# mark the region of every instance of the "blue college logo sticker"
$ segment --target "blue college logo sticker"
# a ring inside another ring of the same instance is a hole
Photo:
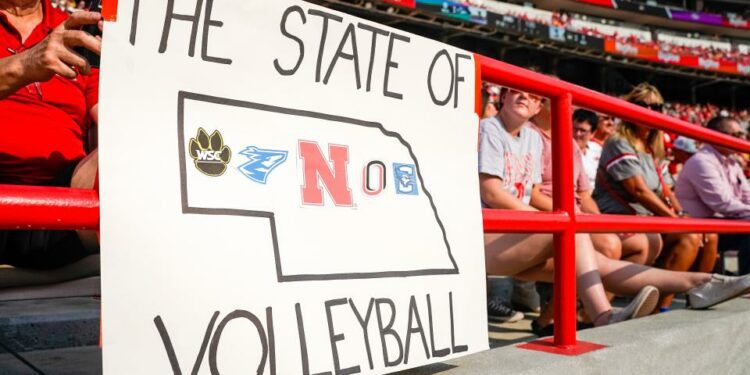
[[[405,164],[393,163],[394,177],[397,194],[414,195],[418,195],[418,186],[417,181],[416,166],[412,164]]]
[[[249,161],[238,167],[239,171],[248,178],[258,183],[265,184],[270,173],[287,159],[288,152],[281,150],[262,149],[255,146],[248,146],[238,154],[248,157]]]

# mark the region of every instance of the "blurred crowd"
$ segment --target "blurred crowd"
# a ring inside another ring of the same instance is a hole
[[[636,30],[623,26],[613,26],[608,24],[606,29],[586,26],[577,27],[571,22],[574,17],[568,12],[552,12],[549,18],[529,13],[523,11],[523,7],[518,7],[517,10],[509,10],[505,14],[515,18],[551,26],[560,27],[589,36],[601,38],[614,38],[617,42],[635,47],[645,47],[655,48],[664,53],[686,56],[693,56],[706,59],[719,60],[725,60],[729,62],[738,62],[743,64],[750,65],[750,55],[742,52],[735,46],[728,48],[695,45],[689,46],[657,39],[656,37],[650,38],[644,38],[641,30]],[[487,9],[487,4],[495,0],[464,0],[459,2],[464,4]],[[706,35],[701,40],[710,40]]]
[[[77,11],[87,9],[88,7],[87,1],[83,0],[75,1],[77,0],[51,0],[52,7],[71,13]]]
[[[660,50],[660,51],[672,54],[687,56],[695,56],[700,58],[718,60],[724,60],[732,62],[738,62],[744,64],[750,64],[750,55],[744,54],[735,48],[728,50],[719,48],[698,46],[686,46],[673,44],[664,41],[645,43]]]
[[[731,109],[708,103],[704,104],[699,103],[695,104],[689,104],[674,102],[665,102],[665,113],[669,115],[680,119],[687,122],[704,126],[711,118],[718,116],[730,117],[738,119],[743,129],[747,130],[750,125],[750,111],[747,109]]]

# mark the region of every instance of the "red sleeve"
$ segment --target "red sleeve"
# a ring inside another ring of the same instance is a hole
[[[90,75],[86,77],[85,93],[87,110],[90,110],[94,105],[98,104],[99,96],[99,68],[92,68]]]

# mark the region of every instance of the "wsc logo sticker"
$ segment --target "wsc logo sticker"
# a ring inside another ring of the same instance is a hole
[[[210,176],[214,177],[222,175],[227,170],[227,165],[231,159],[231,151],[229,147],[224,145],[223,138],[217,129],[209,136],[203,128],[199,128],[196,138],[190,138],[189,147],[189,153],[197,169],[204,174]]]
[[[249,146],[240,152],[240,155],[246,156],[250,161],[238,167],[239,171],[248,178],[254,181],[262,184],[266,184],[269,174],[277,167],[286,161],[288,153],[287,151],[280,150],[262,149],[255,146]]]

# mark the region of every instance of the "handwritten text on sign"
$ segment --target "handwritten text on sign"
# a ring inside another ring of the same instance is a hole
[[[118,22],[106,23],[102,60],[100,154],[103,321],[103,364],[105,373],[188,373],[339,374],[392,372],[487,349],[481,217],[476,176],[477,119],[474,110],[475,69],[471,53],[299,0],[119,0]]]
[[[362,89],[362,75],[360,71],[360,59],[368,59],[365,83],[365,91],[370,92],[373,86],[372,78],[374,69],[383,70],[382,96],[398,99],[404,99],[403,94],[389,89],[392,70],[398,69],[399,64],[394,52],[395,47],[399,47],[401,51],[407,51],[411,39],[408,35],[386,30],[372,25],[354,21],[346,23],[346,28],[341,36],[329,36],[329,22],[345,23],[341,16],[318,9],[308,9],[306,13],[301,6],[292,5],[285,10],[280,20],[280,31],[282,35],[297,46],[299,51],[296,61],[290,61],[284,65],[278,59],[274,59],[274,67],[279,74],[287,76],[296,74],[305,60],[306,47],[316,50],[314,82],[328,83],[340,58],[350,61],[354,68],[354,80],[357,90]],[[452,101],[454,108],[458,107],[459,97],[459,84],[466,81],[460,69],[473,69],[470,55],[459,53],[451,54],[443,48],[434,57],[429,67],[427,90],[434,104],[442,107]],[[167,50],[172,22],[183,21],[192,23],[188,56],[194,57],[198,30],[202,19],[202,29],[201,60],[209,62],[223,64],[233,64],[230,56],[219,57],[209,55],[210,32],[212,28],[223,27],[224,22],[212,18],[214,0],[205,0],[205,8],[202,0],[196,2],[194,15],[178,14],[174,11],[174,0],[169,0],[166,6],[163,30],[158,50],[161,54]],[[288,31],[287,24],[292,23],[306,24],[315,22],[319,23],[311,26],[310,31],[321,31],[318,46],[306,46],[301,38]],[[446,96],[440,98],[436,97],[436,90],[433,86],[432,74],[437,64],[446,64],[449,68],[451,75]],[[129,40],[133,46],[136,42],[140,0],[135,0]],[[378,42],[387,43],[387,58],[383,61],[374,61]],[[338,46],[334,55],[326,62],[322,61],[326,43],[338,42]],[[359,51],[357,39],[369,38],[371,42],[369,51]]]

